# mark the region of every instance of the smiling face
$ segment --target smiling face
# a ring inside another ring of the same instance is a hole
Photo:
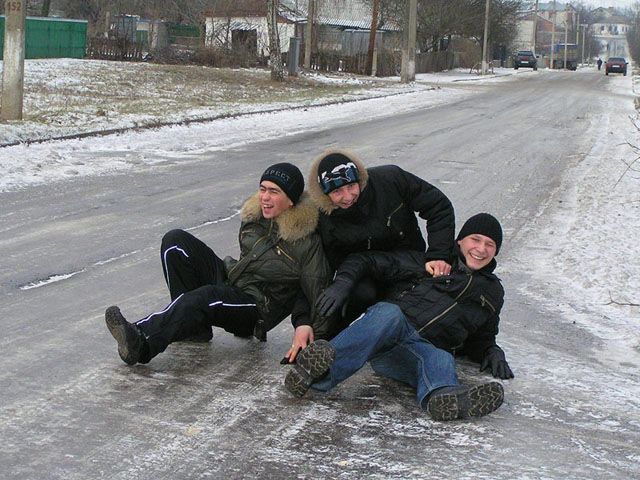
[[[360,194],[360,187],[359,183],[356,182],[344,185],[328,193],[328,195],[334,205],[340,208],[345,209],[349,208],[357,202]]]
[[[261,182],[259,189],[259,200],[262,214],[265,219],[271,219],[275,218],[283,212],[293,206],[293,203],[278,185],[270,181],[265,180]]]
[[[467,266],[472,270],[479,270],[485,267],[492,261],[496,254],[496,243],[491,238],[481,234],[471,234],[458,241],[458,244],[463,255]]]

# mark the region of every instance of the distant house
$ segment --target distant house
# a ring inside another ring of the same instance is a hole
[[[577,18],[577,10],[571,4],[559,2],[539,2],[537,12],[543,18],[552,22],[555,21],[556,29],[564,29],[564,25],[567,24],[570,26],[575,25]]]
[[[317,14],[315,18],[317,29],[313,39],[314,51],[332,52],[347,55],[365,52],[368,45],[372,14],[371,5],[360,0],[322,0],[317,2]],[[266,18],[266,3],[262,0],[237,0],[226,7],[218,6],[206,14],[206,45],[233,48],[243,46],[264,55],[268,52],[268,34]],[[288,52],[289,38],[298,37],[304,42],[307,22],[308,2],[304,0],[280,0],[279,5],[278,18],[277,22],[282,52]],[[382,19],[377,28],[377,41],[381,42],[384,37],[398,37],[400,30],[398,26]]]
[[[239,0],[230,3],[219,2],[216,7],[205,14],[205,45],[211,47],[222,47],[232,49],[242,48],[262,56],[268,56],[269,40],[267,20],[267,6],[265,0]],[[295,2],[283,0],[279,4],[277,23],[282,52],[287,52],[289,44],[288,39],[295,36],[297,26],[306,14],[295,8]]]
[[[591,27],[593,33],[600,44],[601,54],[608,56],[627,56],[627,46],[626,35],[631,27],[627,18],[614,8],[598,8],[590,12],[596,21]]]
[[[372,11],[371,2],[364,2],[357,0],[346,1],[342,0],[324,0],[318,3],[318,14],[316,20],[318,25],[317,42],[317,50],[325,52],[332,52],[347,56],[359,54],[366,52],[368,48],[372,17]],[[399,46],[401,31],[399,26],[385,18],[379,16],[376,31],[376,45],[393,49]]]
[[[553,31],[555,22],[555,37],[554,41],[556,44],[565,42],[563,37],[566,25],[574,38],[577,25],[577,12],[572,5],[559,2],[538,2],[537,9],[535,7],[535,2],[525,2],[518,18],[518,29],[512,47],[514,51],[521,50],[534,50],[537,55],[548,55],[551,50]],[[535,24],[535,39],[533,32]]]
[[[597,20],[592,26],[594,34],[598,36],[609,36],[626,35],[630,27],[629,20],[618,12],[615,8],[611,7],[607,8],[601,7],[591,11],[592,17]]]

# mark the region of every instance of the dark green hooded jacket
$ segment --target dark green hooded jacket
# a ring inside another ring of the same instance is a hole
[[[266,219],[262,216],[258,193],[247,200],[241,209],[242,222],[239,234],[240,252],[239,260],[228,257],[224,260],[229,284],[254,297],[266,330],[270,330],[293,312],[295,305],[303,305],[302,309],[296,308],[296,314],[292,321],[295,327],[302,325],[312,325],[316,339],[326,336],[330,327],[327,320],[317,315],[314,308],[310,313],[308,305],[315,305],[317,297],[331,280],[331,273],[317,230],[319,212],[305,191],[297,204],[274,219]]]

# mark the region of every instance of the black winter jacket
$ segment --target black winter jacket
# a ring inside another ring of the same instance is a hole
[[[503,304],[504,291],[499,279],[493,272],[496,265],[495,259],[486,267],[478,271],[470,271],[460,256],[453,260],[451,274],[434,278],[425,272],[427,257],[423,252],[407,251],[389,252],[365,252],[351,255],[343,262],[334,279],[349,290],[364,276],[371,276],[386,283],[389,287],[384,296],[386,301],[398,305],[410,322],[423,337],[438,347],[453,353],[465,354],[475,361],[480,362],[488,348],[497,347],[495,338],[498,333],[499,314]]]
[[[318,165],[327,152],[316,159],[312,164],[308,187],[309,193],[320,210],[319,226],[324,248],[332,268],[336,269],[348,254],[370,250],[387,251],[397,249],[423,251],[427,248],[415,214],[428,221],[426,226],[428,245],[427,256],[429,260],[439,259],[446,260],[451,258],[455,227],[454,209],[450,201],[439,189],[416,176],[394,165],[387,165],[366,169],[360,160],[350,151],[335,150],[351,159],[357,167],[360,174],[359,182],[361,190],[360,197],[354,206],[345,210],[335,207],[328,196],[323,193],[317,179]]]

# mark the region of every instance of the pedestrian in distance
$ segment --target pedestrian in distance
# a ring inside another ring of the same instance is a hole
[[[211,327],[218,327],[241,337],[255,336],[266,341],[266,333],[290,314],[295,329],[292,348],[296,351],[315,339],[327,336],[329,329],[327,321],[310,308],[332,276],[317,231],[318,211],[304,190],[304,177],[297,167],[289,163],[279,163],[268,167],[261,177],[258,191],[245,202],[241,211],[242,220],[239,233],[240,255],[238,261],[228,256],[223,261],[204,243],[184,230],[171,230],[162,238],[161,259],[165,278],[172,302],[165,308],[130,324],[115,305],[106,310],[105,318],[108,329],[117,342],[120,357],[126,364],[146,363],[166,349],[169,344],[205,333],[211,339]]]
[[[454,354],[463,354],[480,364],[480,371],[489,370],[494,377],[508,379],[514,376],[503,351],[496,343],[504,291],[499,279],[493,272],[497,264],[495,258],[502,244],[502,229],[497,219],[490,214],[480,213],[466,221],[457,237],[451,273],[435,276],[425,268],[426,255],[419,251],[371,252],[351,254],[339,268],[334,281],[318,300],[319,313],[327,315],[341,306],[361,277],[368,275],[393,281],[394,286],[384,301],[371,306],[364,315],[328,342],[321,340],[312,343],[298,355],[296,362],[285,378],[285,387],[296,396],[303,396],[309,388],[322,391],[329,390],[355,373],[368,361],[377,373],[410,385],[416,389],[417,403],[436,420],[448,420],[486,415],[497,409],[503,402],[504,394],[502,384],[494,381],[472,386],[461,385],[457,378]]]
[[[322,153],[312,163],[308,181],[310,194],[320,210],[319,229],[326,254],[332,268],[336,270],[350,253],[374,250],[378,251],[411,250],[426,252],[426,260],[435,273],[449,274],[450,268],[449,262],[455,229],[455,219],[453,206],[445,194],[436,187],[395,165],[388,165],[366,168],[361,160],[352,152],[341,149],[332,149]],[[345,306],[338,330],[344,327],[379,299],[379,291],[385,287],[368,278],[363,278],[353,290],[349,304]],[[428,249],[416,217],[416,212],[426,223]]]
[[[596,64],[597,62],[597,67],[600,72],[601,69],[601,65],[602,67],[603,62],[601,58],[598,58]]]

